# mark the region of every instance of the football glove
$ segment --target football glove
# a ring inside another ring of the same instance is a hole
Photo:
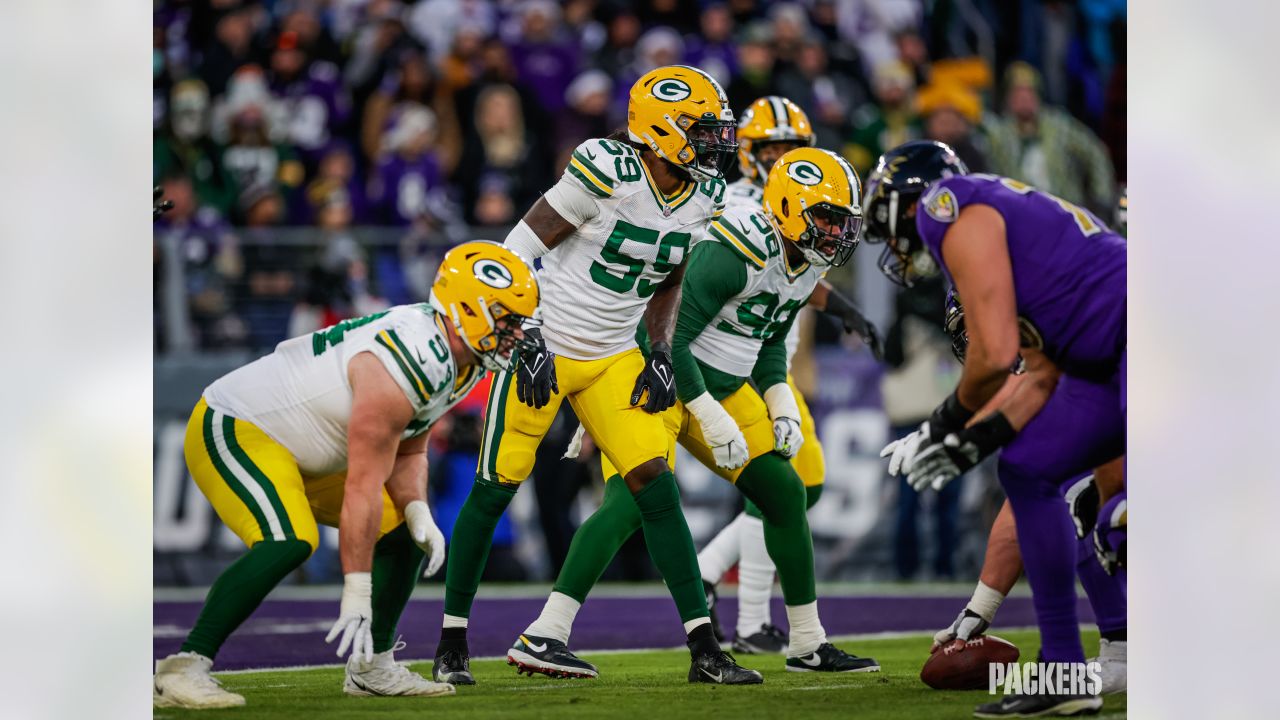
[[[882,360],[882,345],[877,329],[853,304],[850,300],[831,288],[828,292],[826,307],[823,312],[839,319],[845,332],[857,334],[871,351],[877,360]]]
[[[1100,496],[1094,475],[1091,474],[1072,483],[1065,492],[1064,497],[1070,508],[1070,513],[1076,530],[1077,538],[1083,539],[1095,528],[1098,516]]]
[[[652,344],[648,360],[644,368],[637,378],[630,401],[633,406],[638,404],[646,389],[648,390],[648,397],[642,408],[649,413],[656,413],[664,411],[672,406],[676,401],[675,380],[669,344],[662,342]]]
[[[957,639],[967,641],[985,632],[989,627],[989,622],[972,610],[966,607],[949,627],[936,633],[934,637],[934,642],[930,652],[932,653]]]
[[[153,222],[161,217],[166,212],[172,209],[175,206],[172,200],[163,199],[163,190],[161,186],[153,186]]]
[[[344,656],[349,647],[353,656],[362,656],[364,660],[371,661],[373,656],[373,641],[371,633],[371,596],[372,590],[371,573],[365,572],[345,574],[339,617],[325,638],[325,642],[329,643],[341,636],[336,654],[340,657]]]
[[[786,458],[794,457],[804,442],[798,418],[800,417],[798,405],[793,392],[787,383],[778,383],[766,389],[763,395],[770,416],[773,421],[774,450]]]
[[[1127,492],[1122,492],[1107,501],[1100,511],[1097,522],[1092,534],[1095,553],[1104,570],[1110,575],[1114,575],[1116,571],[1127,567]]]
[[[530,347],[519,354],[516,380],[517,398],[523,403],[538,410],[548,404],[552,395],[559,392],[555,363],[555,354],[548,350],[539,328],[531,327],[523,330]]]
[[[427,562],[423,577],[430,577],[436,574],[444,563],[446,546],[445,538],[433,519],[427,503],[418,499],[408,504],[404,510],[404,516],[413,541],[427,554]]]
[[[918,492],[930,487],[936,491],[1012,440],[1017,435],[1002,412],[998,412],[968,428],[946,434],[940,441],[931,437],[928,445],[923,447],[915,457],[908,478],[908,483]]]
[[[888,471],[891,476],[896,476],[909,473],[914,463],[914,459],[921,446],[929,444],[930,430],[928,421],[921,424],[920,428],[904,437],[893,441],[884,447],[880,453],[880,457],[890,457]]]
[[[685,404],[697,421],[707,444],[711,447],[714,459],[718,467],[731,470],[739,468],[746,464],[749,458],[748,446],[740,428],[729,413],[708,392],[704,393]]]

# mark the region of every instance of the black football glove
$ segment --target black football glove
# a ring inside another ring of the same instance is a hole
[[[670,354],[670,347],[667,343],[659,342],[652,345],[648,360],[643,370],[638,377],[631,398],[631,405],[638,405],[645,390],[648,389],[648,397],[642,408],[648,413],[657,413],[666,410],[675,403],[676,395],[674,371]]]
[[[907,482],[919,492],[929,486],[936,491],[942,489],[948,482],[964,473],[1000,448],[1012,441],[1016,433],[1002,412],[996,413],[971,426],[933,440],[916,455]]]
[[[173,201],[163,199],[163,190],[161,186],[154,186],[153,191],[153,222],[161,217],[166,212],[170,210],[174,207]]]
[[[839,319],[845,332],[857,334],[871,351],[877,360],[882,360],[882,346],[878,331],[872,322],[866,319],[850,300],[831,288],[828,292],[826,307],[823,312]]]
[[[538,328],[527,328],[523,330],[526,342],[519,354],[516,372],[516,386],[518,399],[528,406],[539,409],[548,404],[552,395],[559,392],[555,364],[555,355],[546,348],[545,342]]]

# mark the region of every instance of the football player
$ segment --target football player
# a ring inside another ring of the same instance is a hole
[[[705,465],[733,484],[762,514],[765,545],[779,573],[791,635],[784,668],[798,672],[872,672],[880,670],[877,661],[848,654],[828,642],[817,612],[812,539],[808,525],[806,491],[791,462],[804,442],[796,394],[788,383],[786,337],[797,313],[830,267],[845,264],[855,249],[861,225],[860,181],[845,160],[827,151],[808,147],[792,150],[774,163],[764,190],[762,210],[738,203],[710,226],[708,241],[697,244],[691,255],[672,346],[679,401],[663,414],[670,458],[678,441]],[[573,618],[591,588],[622,545],[643,521],[609,457],[601,459],[607,487],[602,507],[578,529],[554,590],[541,613],[509,650],[508,661],[523,670],[559,676],[596,677],[596,669],[567,650]]]
[[[1077,553],[1077,573],[1090,601],[1101,636],[1100,662],[1103,694],[1122,692],[1127,688],[1127,582],[1124,574],[1109,573],[1096,553],[1093,539],[1100,503],[1105,503],[1124,488],[1123,461],[1122,457],[1104,465],[1088,475],[1067,481],[1062,488],[1064,498],[1069,506],[1079,542]],[[966,641],[986,631],[996,612],[1022,572],[1022,562],[1011,508],[1006,500],[989,533],[986,553],[978,584],[971,599],[950,626],[935,635],[931,653],[958,638]],[[953,351],[960,362],[964,362],[968,344],[963,308],[952,291],[948,294],[944,327],[952,338]],[[1021,352],[1029,357],[1022,369],[1031,368],[1029,375],[1044,374],[1047,382],[1032,382],[1042,392],[1053,392],[1059,371],[1036,350],[1025,347]],[[902,466],[910,450],[898,442],[890,444],[883,455],[894,455],[890,462],[892,472],[910,471]],[[1021,378],[1006,384],[988,406],[999,407],[1006,396],[1027,379]]]
[[[351,320],[280,343],[272,353],[226,375],[206,388],[189,421],[185,442],[186,461],[193,478],[223,521],[250,549],[218,578],[180,652],[157,662],[153,696],[156,707],[214,708],[244,705],[244,697],[222,689],[209,672],[219,647],[276,585],[310,556],[318,544],[318,523],[339,528],[344,584],[339,614],[325,642],[340,638],[337,655],[349,653],[342,690],[355,696],[452,695],[453,686],[427,680],[394,661],[396,625],[427,557],[426,575],[434,574],[444,562],[445,542],[426,505],[427,433],[432,424],[469,393],[487,370],[510,369],[512,353],[527,342],[521,325],[535,316],[540,291],[531,266],[509,249],[490,242],[468,242],[448,251],[439,267],[429,303],[405,306]]]
[[[939,488],[1000,448],[999,477],[1009,499],[1040,628],[1045,662],[1085,662],[1076,615],[1074,525],[1059,492],[1060,484],[1124,453],[1126,326],[1126,248],[1124,240],[1087,211],[1015,180],[989,175],[968,175],[963,164],[946,144],[916,140],[882,155],[867,185],[868,241],[885,243],[881,269],[893,280],[907,285],[924,273],[942,271],[965,302],[965,321],[970,343],[959,385],[921,427],[908,480],[915,488]],[[1063,373],[1041,408],[1028,404],[1010,405],[1018,391],[999,410],[978,417],[976,413],[1006,384],[1020,348],[1020,316],[1033,329],[1046,358]],[[974,711],[982,717],[1070,714],[1100,709],[1103,700],[1095,695],[1026,694],[1009,696]]]
[[[775,568],[765,546],[762,512],[748,500],[744,511],[719,532],[699,554],[699,566],[712,616],[713,628],[720,632],[715,610],[716,586],[733,565],[738,564],[738,617],[732,649],[740,654],[785,652],[788,636],[772,622],[770,604]],[[795,148],[812,146],[816,138],[806,113],[790,99],[768,95],[753,102],[742,115],[737,129],[740,179],[728,185],[727,205],[744,204],[751,210],[759,210],[762,206],[765,179],[776,160]],[[825,461],[812,415],[788,370],[798,347],[800,325],[796,321],[786,337],[788,372],[787,381],[797,402],[803,443],[791,462],[806,488],[807,507],[811,508],[821,495],[825,476]],[[875,329],[848,299],[837,293],[825,279],[820,279],[807,304],[840,319],[846,332],[856,332],[878,357],[880,348]]]
[[[443,626],[433,671],[437,681],[473,684],[466,638],[468,619],[497,521],[532,468],[536,450],[566,399],[623,480],[614,486],[642,519],[647,547],[674,600],[687,634],[691,657],[690,681],[751,685],[762,681],[760,674],[740,667],[717,645],[709,620],[692,538],[681,509],[661,412],[676,402],[671,343],[690,241],[724,211],[725,169],[736,151],[735,124],[722,87],[705,72],[689,66],[664,66],[646,73],[631,87],[626,135],[618,139],[591,139],[577,146],[561,179],[536,202],[508,237],[505,244],[528,258],[540,258],[545,325],[528,333],[542,348],[521,358],[519,370],[498,374],[489,399],[477,477],[456,521],[447,571]],[[642,319],[653,347],[647,360],[634,339]]]

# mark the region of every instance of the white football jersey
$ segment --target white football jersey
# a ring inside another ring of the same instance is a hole
[[[636,346],[635,333],[649,299],[668,274],[683,262],[693,241],[705,232],[707,223],[723,211],[726,184],[722,179],[689,184],[672,198],[662,197],[637,151],[625,143],[594,138],[578,145],[560,182],[587,190],[597,204],[597,213],[542,258],[538,277],[542,293],[543,334],[549,349],[572,359],[589,360],[606,357]]]
[[[273,352],[218,379],[203,392],[206,403],[215,410],[251,422],[291,452],[304,475],[321,476],[344,471],[347,466],[347,433],[352,404],[352,393],[348,378],[348,364],[360,352],[370,352],[381,362],[412,404],[415,416],[404,431],[403,440],[419,435],[468,394],[485,372],[478,364],[468,367],[461,378],[434,309],[426,303],[395,307],[390,310],[344,321],[314,333],[282,341]]]
[[[761,209],[745,203],[737,203],[729,206],[723,216],[712,223],[708,230],[709,239],[717,241],[731,249],[747,265],[746,285],[736,296],[724,304],[710,323],[691,343],[691,350],[697,359],[709,366],[735,376],[750,377],[764,341],[774,338],[791,321],[795,315],[807,302],[825,272],[806,262],[794,271],[789,267],[781,243]]]

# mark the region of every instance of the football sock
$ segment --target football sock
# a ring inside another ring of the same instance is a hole
[[[1115,575],[1108,575],[1096,557],[1092,536],[1087,534],[1084,539],[1079,540],[1077,555],[1077,573],[1093,610],[1099,631],[1105,636],[1108,632],[1125,629],[1127,625],[1127,578],[1124,570],[1118,570]]]
[[[696,553],[690,531],[680,506],[680,496],[674,475],[669,470],[659,475],[633,496],[640,512],[645,541],[652,560],[662,576],[677,607],[682,622],[700,619],[705,620],[706,632],[714,638],[709,623],[706,600],[698,567]]]
[[[574,533],[564,564],[557,578],[553,589],[580,603],[584,602],[588,594],[624,543],[643,524],[640,511],[622,476],[614,474],[606,483],[604,498],[600,507]]]
[[[738,592],[739,606],[736,630],[739,638],[748,637],[759,632],[764,624],[770,622],[770,599],[775,573],[775,567],[766,548],[763,521],[759,518],[744,514],[739,536],[741,556],[739,564],[739,583]]]
[[[1076,607],[1076,569],[1077,539],[1073,520],[1055,482],[1044,482],[1041,468],[1023,468],[1002,458],[998,472],[999,479],[1007,494],[1014,516],[1025,573],[1033,592],[1033,603],[1041,636],[1041,652],[1045,662],[1083,662],[1085,658],[1080,635]]]
[[[181,652],[193,652],[214,660],[220,647],[229,635],[247,619],[272,589],[311,555],[312,547],[305,541],[294,539],[281,541],[260,541],[221,574],[209,590],[204,605],[195,624],[181,648]]]
[[[787,653],[788,657],[803,657],[811,654],[817,650],[820,645],[828,641],[819,618],[816,600],[802,605],[787,605],[786,610],[790,631]]]
[[[437,656],[449,650],[456,650],[466,653],[468,652],[467,635],[467,629],[465,626],[461,627],[446,627],[442,628],[437,650]]]
[[[740,545],[739,535],[746,515],[740,513],[709,542],[698,555],[700,574],[703,580],[712,584],[717,584],[733,565],[739,561]]]
[[[469,613],[486,564],[494,531],[501,516],[514,496],[517,489],[477,477],[456,519],[449,548],[446,572],[444,613],[458,617],[469,617]]]
[[[720,652],[720,647],[716,640],[709,621],[704,618],[704,621],[699,623],[687,630],[687,645],[693,658],[702,654]]]
[[[402,524],[375,543],[372,570],[372,611],[371,629],[374,653],[381,653],[391,649],[395,642],[395,633],[398,621],[417,583],[426,554],[412,539],[406,522]]]
[[[785,603],[789,606],[808,605],[816,600],[813,545],[806,513],[806,490],[789,462],[776,453],[768,453],[750,461],[736,482],[737,487],[760,511],[763,516],[764,538],[768,552],[776,567]]]
[[[542,611],[536,620],[526,628],[525,634],[534,636],[554,639],[567,644],[575,617],[581,607],[581,603],[565,594],[553,591],[549,596]]]

